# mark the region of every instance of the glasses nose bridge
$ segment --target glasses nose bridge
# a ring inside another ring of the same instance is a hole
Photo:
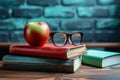
[[[67,34],[68,41],[71,45],[72,44],[71,35],[72,34]]]

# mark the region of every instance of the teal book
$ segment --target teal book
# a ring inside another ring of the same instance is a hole
[[[2,60],[3,62],[3,69],[7,69],[18,70],[25,70],[36,71],[40,71],[47,72],[45,71],[50,72],[59,72],[72,73],[76,71],[80,68],[82,59],[82,56],[78,56],[70,59],[59,59],[53,58],[37,57],[30,56],[14,55],[5,55]]]
[[[120,64],[120,52],[114,52],[106,51],[98,50],[94,50],[90,49],[92,50],[87,50],[87,53],[83,55],[82,59],[82,63],[88,65],[99,67],[103,68],[106,67],[115,65]]]

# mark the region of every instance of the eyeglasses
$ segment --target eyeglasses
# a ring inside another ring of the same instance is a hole
[[[76,46],[81,44],[82,40],[83,34],[82,32],[71,32],[73,33],[69,32],[51,32],[50,35],[49,42],[51,40],[52,43],[57,47],[62,47],[66,45],[68,41],[70,44],[76,45]]]

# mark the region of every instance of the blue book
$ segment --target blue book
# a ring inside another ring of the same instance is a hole
[[[37,57],[30,56],[14,55],[6,55],[4,56],[2,62],[3,60],[3,69],[7,69],[18,70],[23,70],[38,71],[45,71],[49,72],[47,71],[54,72],[59,72],[72,73],[76,71],[80,68],[81,64],[81,60],[82,56],[78,56],[70,59],[61,59],[53,58]]]
[[[89,65],[103,68],[106,67],[115,65],[120,64],[120,52],[112,52],[108,51],[96,50],[87,50],[87,53],[83,55],[82,59],[82,63],[85,64]]]

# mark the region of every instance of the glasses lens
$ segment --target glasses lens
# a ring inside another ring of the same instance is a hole
[[[76,33],[72,34],[71,38],[74,45],[80,45],[81,39],[81,34],[79,33]]]
[[[67,35],[63,33],[55,33],[53,37],[54,44],[57,46],[63,46],[64,45],[66,41]]]

